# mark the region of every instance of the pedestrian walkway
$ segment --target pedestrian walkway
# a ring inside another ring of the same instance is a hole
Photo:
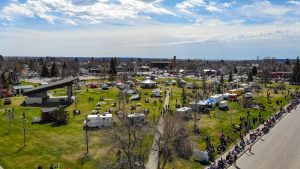
[[[154,139],[154,140],[150,153],[147,165],[146,164],[146,169],[157,169],[158,157],[158,146],[156,140],[158,140],[160,136],[158,133],[156,133]],[[163,128],[164,120],[163,115],[161,115],[158,123],[157,128],[159,132],[159,133],[163,133]],[[163,109],[167,110],[169,103],[169,99],[170,89],[168,89],[165,99]]]

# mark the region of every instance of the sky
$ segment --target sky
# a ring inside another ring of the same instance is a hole
[[[178,58],[187,59],[223,59],[238,60],[262,58],[266,57],[287,58],[293,59],[300,55],[300,0],[188,0],[0,0],[0,54],[7,56],[56,56],[79,57],[123,57],[172,58],[175,54]]]

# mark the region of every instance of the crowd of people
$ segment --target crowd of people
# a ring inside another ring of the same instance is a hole
[[[234,148],[228,152],[224,160],[222,157],[216,162],[211,163],[209,166],[209,169],[223,169],[228,167],[232,165],[236,165],[236,160],[239,158],[237,157],[243,153],[243,152],[248,151],[251,153],[252,145],[263,135],[268,133],[270,129],[274,126],[277,121],[281,119],[284,113],[289,113],[294,109],[296,110],[297,106],[300,102],[300,94],[296,93],[298,94],[291,94],[292,100],[285,109],[282,107],[279,112],[274,115],[273,115],[265,121],[261,116],[261,113],[257,119],[253,119],[253,123],[254,123],[258,120],[262,125],[262,127],[256,129],[251,133],[249,133],[248,134],[248,130],[250,132],[249,127],[249,121],[246,122],[244,118],[240,118],[241,123],[240,127],[235,128],[235,131],[240,133],[240,142],[234,146]],[[225,136],[223,132],[220,138],[220,144],[218,147],[218,152],[221,153],[226,151],[226,150],[228,139],[225,139]],[[209,155],[209,159],[214,162],[213,154],[214,154],[214,150],[213,146],[210,142],[210,139],[207,139],[207,145],[206,149]],[[245,135],[249,134],[249,138],[245,137],[241,134],[242,128],[244,128]]]

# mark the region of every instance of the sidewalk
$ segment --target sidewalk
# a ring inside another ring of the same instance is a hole
[[[158,146],[156,141],[159,137],[159,134],[155,134],[154,142],[153,143],[150,153],[147,165],[146,164],[146,169],[157,169],[158,157]],[[161,115],[158,123],[157,128],[161,134],[162,132],[163,134],[163,129],[164,119]],[[168,106],[169,102],[169,97],[170,89],[169,89],[166,94],[166,95],[163,108],[166,108]]]

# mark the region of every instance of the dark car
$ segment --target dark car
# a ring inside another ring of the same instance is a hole
[[[7,98],[4,100],[4,105],[10,105],[11,103],[11,99]]]

